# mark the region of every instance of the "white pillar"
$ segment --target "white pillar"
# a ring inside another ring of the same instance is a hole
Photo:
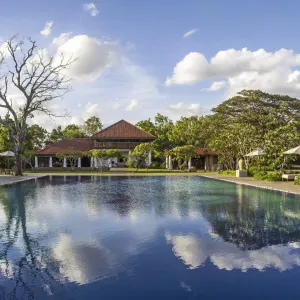
[[[91,157],[90,160],[90,167],[93,168],[93,157]]]
[[[148,166],[150,166],[152,162],[152,154],[151,149],[148,154]]]
[[[188,170],[190,170],[192,166],[192,161],[191,156],[188,160]]]
[[[63,167],[66,168],[67,166],[67,162],[66,158],[63,158]]]
[[[172,162],[172,158],[170,154],[169,159],[169,170],[172,170],[173,169]]]
[[[167,155],[166,160],[166,169],[169,169],[169,157]]]
[[[51,155],[49,158],[49,167],[52,168],[53,166],[53,161]]]
[[[38,168],[38,158],[39,157],[35,156],[35,168]]]
[[[78,160],[78,168],[81,168],[81,157],[79,157]]]
[[[209,170],[209,161],[208,156],[205,156],[205,170]]]

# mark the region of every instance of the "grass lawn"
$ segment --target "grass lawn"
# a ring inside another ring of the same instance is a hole
[[[187,172],[179,170],[175,170],[169,171],[165,169],[148,169],[148,171],[145,169],[138,169],[137,171],[133,168],[116,168],[108,172],[92,171],[88,171],[84,170],[80,171],[77,169],[73,171],[68,170],[54,171],[48,171],[50,170],[45,171],[41,170],[28,171],[24,172],[29,175],[55,175],[66,176],[64,175],[70,176],[85,175],[90,176],[88,175],[97,176],[143,176],[172,175],[188,175],[190,176],[202,173],[206,173],[204,171],[192,172]],[[212,174],[217,172],[208,172]]]

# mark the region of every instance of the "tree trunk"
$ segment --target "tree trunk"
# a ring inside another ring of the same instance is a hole
[[[15,151],[15,155],[14,159],[15,163],[15,176],[23,176],[22,163],[22,156],[20,152],[19,151]]]

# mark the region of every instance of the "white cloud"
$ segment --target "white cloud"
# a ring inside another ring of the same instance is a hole
[[[209,88],[203,88],[202,91],[206,91],[211,92],[216,91],[222,89],[226,86],[226,81],[215,81],[217,82],[213,82]]]
[[[58,46],[61,46],[62,45],[71,37],[72,33],[73,32],[69,32],[65,33],[62,33],[59,37],[55,37],[52,42],[54,44]]]
[[[204,109],[202,108],[200,104],[187,104],[183,102],[179,102],[176,104],[171,104],[167,107],[167,111],[169,114],[173,114],[175,117],[180,116],[188,116],[201,115],[204,113]]]
[[[93,104],[90,102],[89,102],[85,105],[84,118],[84,119],[88,119],[89,117],[98,116],[99,116],[100,108],[99,109],[99,104],[95,103]]]
[[[198,31],[200,29],[196,28],[194,29],[193,29],[187,32],[183,35],[183,38],[186,38],[192,35]]]
[[[90,13],[90,15],[94,17],[98,15],[99,13],[99,11],[94,3],[87,3],[89,4],[84,4],[83,6],[84,10]]]
[[[3,58],[3,56],[6,57],[10,55],[8,49],[7,44],[8,43],[4,42],[0,44],[0,53]]]
[[[76,60],[67,71],[67,75],[82,80],[93,81],[97,79],[105,70],[113,65],[117,62],[118,58],[117,48],[115,43],[103,41],[86,35],[76,35],[68,40],[58,47],[58,53],[61,53],[65,55],[65,57],[72,57]]]
[[[53,21],[50,21],[46,23],[44,29],[40,31],[41,35],[46,36],[47,36],[51,33],[52,29],[52,27],[54,23]]]
[[[140,105],[138,101],[136,99],[132,99],[128,105],[126,106],[125,110],[128,111],[132,111],[136,110],[139,106]]]
[[[291,50],[281,49],[275,52],[268,52],[264,49],[260,49],[256,51],[251,51],[246,48],[240,50],[230,49],[219,52],[209,60],[201,53],[197,52],[192,52],[185,56],[183,60],[178,63],[174,68],[172,76],[167,78],[165,84],[168,86],[176,84],[183,85],[191,85],[203,80],[225,78],[228,83],[228,93],[231,95],[242,89],[261,89],[270,92],[279,93],[300,94],[300,72],[294,69],[300,66],[300,55],[295,53]]]
[[[118,110],[121,106],[121,105],[117,100],[112,106],[113,109]]]

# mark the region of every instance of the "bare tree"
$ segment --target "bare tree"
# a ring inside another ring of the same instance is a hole
[[[63,116],[67,113],[57,115],[52,111],[49,105],[53,100],[63,97],[70,89],[70,78],[65,77],[65,71],[75,60],[71,57],[66,57],[62,54],[57,54],[53,56],[46,55],[44,49],[38,49],[35,41],[29,39],[25,42],[20,40],[15,36],[6,42],[5,49],[7,53],[0,53],[0,64],[2,56],[2,66],[6,63],[7,70],[4,70],[0,76],[0,108],[5,109],[6,113],[0,116],[0,123],[7,127],[15,156],[15,176],[23,176],[22,165],[22,155],[24,148],[24,142],[26,137],[27,123],[28,119],[33,118],[35,113],[43,113],[49,116]],[[15,89],[24,98],[24,103],[18,107],[16,100],[13,96],[10,96],[10,89]]]

